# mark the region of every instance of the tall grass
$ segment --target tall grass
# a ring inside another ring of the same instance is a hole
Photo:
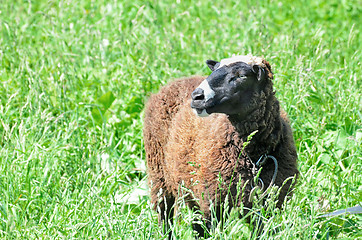
[[[290,117],[298,150],[301,176],[294,194],[283,210],[270,210],[273,216],[265,221],[265,232],[262,238],[289,239],[352,239],[361,238],[361,215],[345,215],[333,218],[317,218],[326,212],[361,204],[362,192],[361,66],[361,4],[357,1],[322,0],[292,1],[147,1],[63,0],[15,1],[1,0],[0,8],[0,238],[12,239],[62,238],[69,239],[157,239],[165,237],[157,226],[157,217],[150,207],[145,185],[145,167],[142,140],[142,111],[147,97],[173,78],[192,75],[208,75],[209,71],[204,63],[206,59],[220,59],[235,54],[250,53],[264,57],[270,61],[275,75],[275,86],[277,96]],[[214,231],[212,239],[249,239],[250,227],[234,213],[223,228]],[[191,221],[193,213],[184,208],[174,230],[179,239],[192,239]]]

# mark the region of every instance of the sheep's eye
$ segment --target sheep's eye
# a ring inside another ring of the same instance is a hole
[[[240,76],[235,79],[235,80],[239,82],[245,81],[244,80],[248,77],[244,76]]]
[[[247,78],[246,76],[239,76],[237,77],[232,78],[228,81],[231,82],[241,82]]]

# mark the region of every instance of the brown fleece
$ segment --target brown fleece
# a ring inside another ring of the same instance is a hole
[[[280,187],[288,177],[298,175],[297,164],[297,155],[289,122],[284,111],[280,111],[279,103],[274,94],[272,80],[273,76],[268,62],[264,61],[267,78],[262,91],[255,93],[249,109],[254,109],[247,118],[241,120],[236,116],[228,116],[224,114],[213,114],[208,117],[202,118],[193,113],[190,104],[190,95],[204,78],[195,76],[174,81],[164,87],[156,94],[151,96],[146,106],[144,122],[144,140],[148,169],[149,184],[151,189],[151,200],[159,214],[160,223],[174,214],[171,208],[177,198],[183,197],[191,208],[202,210],[205,219],[211,220],[210,202],[218,209],[228,196],[229,203],[236,206],[242,202],[245,207],[251,207],[248,197],[251,189],[250,184],[246,184],[244,194],[237,195],[246,182],[252,180],[252,162],[256,162],[262,154],[269,154],[277,158],[279,166],[277,178],[275,184]],[[270,184],[274,171],[274,165],[272,161],[268,161],[264,166],[260,176],[266,186]],[[282,205],[285,196],[290,193],[290,181],[282,189],[279,197],[278,208]],[[243,144],[249,134],[256,130],[258,130],[247,147],[242,152]]]

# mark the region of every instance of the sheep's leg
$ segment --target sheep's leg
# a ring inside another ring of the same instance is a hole
[[[196,238],[205,237],[206,237],[205,234],[205,229],[203,228],[201,224],[195,223],[194,223],[192,227],[193,227],[193,230],[197,232],[196,237]]]
[[[193,224],[193,228],[197,233],[197,238],[201,237],[208,238],[210,237],[210,230],[215,229],[219,223],[221,223],[223,227],[223,210],[224,212],[223,206],[217,206],[211,211],[208,209],[204,209],[203,213],[203,217],[202,220],[203,224],[199,224],[195,223]],[[197,208],[194,208],[194,211],[197,211]]]
[[[171,228],[173,223],[174,209],[175,198],[171,195],[165,195],[161,201],[159,203],[157,211],[158,213],[158,221],[163,230],[164,233],[168,233],[168,238],[171,239],[172,237],[172,228]]]
[[[208,211],[202,212],[202,218],[197,217],[194,219],[194,223],[192,225],[194,231],[196,231],[196,235],[194,236],[198,239],[199,238],[206,238],[210,237],[208,229],[209,231],[212,227],[211,222],[211,218],[210,211],[206,210]],[[195,206],[192,208],[194,212],[199,212],[200,214],[200,210],[198,209],[199,208]],[[201,223],[200,224],[200,219],[203,222]]]
[[[195,223],[192,225],[193,229],[193,230],[197,232],[196,237],[197,238],[202,238],[200,237],[207,238],[209,237],[209,233],[206,229],[205,231],[205,226],[209,231],[211,228],[211,221],[207,219],[204,219],[203,222],[204,222],[203,224]]]

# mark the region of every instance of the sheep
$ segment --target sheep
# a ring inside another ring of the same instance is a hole
[[[235,206],[243,205],[245,209],[252,207],[251,193],[253,189],[253,181],[258,160],[265,162],[262,166],[260,177],[265,186],[274,185],[281,187],[277,205],[280,209],[286,196],[291,194],[292,182],[288,181],[282,185],[285,180],[298,176],[297,163],[297,154],[289,121],[285,112],[281,110],[273,88],[273,74],[269,63],[263,57],[245,56],[236,56],[219,61],[209,60],[205,61],[212,72],[208,77],[194,76],[173,81],[149,98],[145,108],[144,123],[144,144],[146,155],[151,201],[158,214],[158,222],[168,231],[174,215],[174,205],[178,198],[183,197],[190,208],[202,212],[206,228],[211,229],[212,205],[217,218],[221,218],[222,203],[227,200]],[[192,224],[199,236],[204,236],[205,231],[200,224]],[[251,133],[255,133],[248,145],[243,145]],[[190,192],[181,191],[181,186]],[[238,194],[242,187],[244,194]]]

